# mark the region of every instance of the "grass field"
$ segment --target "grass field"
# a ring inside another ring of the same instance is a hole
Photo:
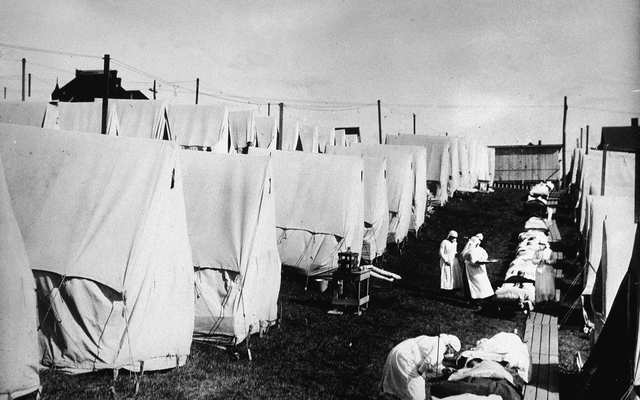
[[[391,249],[381,266],[402,275],[404,279],[394,284],[375,282],[371,290],[372,299],[368,310],[362,316],[326,314],[330,307],[326,296],[311,289],[304,291],[305,280],[284,270],[280,296],[283,311],[281,327],[270,330],[264,338],[252,337],[250,344],[253,362],[244,355],[238,361],[230,353],[208,344],[194,343],[190,359],[185,367],[165,372],[145,373],[135,398],[148,399],[168,398],[173,399],[374,399],[378,397],[380,375],[387,353],[396,344],[404,339],[422,334],[435,334],[439,331],[457,335],[463,343],[463,348],[472,346],[476,340],[503,331],[524,330],[524,316],[520,314],[509,316],[484,315],[473,311],[460,295],[443,297],[439,291],[438,245],[450,229],[456,229],[461,237],[483,232],[485,239],[484,245],[491,258],[502,259],[489,272],[493,283],[500,282],[512,257],[516,237],[525,222],[520,213],[523,193],[506,191],[490,194],[476,194],[457,197],[430,217],[417,238],[410,238],[401,251]],[[111,388],[114,374],[110,371],[68,377],[54,371],[45,371],[42,375],[44,398],[113,398]],[[135,377],[124,370],[120,375],[115,386],[116,398],[134,397]],[[567,355],[584,344],[577,334],[568,338],[574,340],[564,351]]]

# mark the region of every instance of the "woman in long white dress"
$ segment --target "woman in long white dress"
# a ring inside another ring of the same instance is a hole
[[[480,245],[482,239],[481,234],[476,235],[476,239],[464,255],[466,273],[469,285],[470,295],[472,299],[476,300],[485,299],[492,296],[494,292],[487,274],[485,263],[488,259],[488,254]]]
[[[457,257],[457,231],[451,230],[446,238],[441,242],[439,252],[440,258],[441,280],[441,284],[440,286],[442,290],[450,290],[457,289],[462,287],[462,274]]]

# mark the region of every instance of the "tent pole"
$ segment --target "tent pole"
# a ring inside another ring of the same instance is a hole
[[[196,106],[198,104],[199,90],[199,78],[196,78],[196,87],[195,98],[195,102]]]
[[[416,135],[416,115],[417,114],[413,113],[413,134]]]
[[[27,96],[30,97],[31,97],[31,73],[28,73],[28,89]]]
[[[283,115],[284,103],[280,102],[282,103],[279,103],[279,130],[277,138],[277,147],[275,147],[279,150],[282,150],[282,146],[283,126]]]
[[[269,103],[267,103],[268,108],[267,109],[267,115],[270,116],[270,114],[271,104]]]
[[[601,196],[605,196],[605,188],[606,174],[607,154],[607,146],[605,143],[602,154],[602,161],[601,182]]]
[[[379,137],[379,143],[383,145],[382,136],[381,117],[381,102],[378,98],[377,103],[378,119]]]
[[[586,125],[586,134],[585,138],[586,138],[585,154],[588,154],[589,152],[589,125]]]
[[[21,84],[21,98],[24,103],[25,100],[25,77],[26,63],[26,59],[24,58],[22,58],[21,63],[22,67]]]
[[[104,58],[104,67],[103,71],[104,77],[104,83],[105,85],[103,94],[102,105],[102,116],[101,133],[106,135],[107,131],[107,123],[108,105],[109,91],[110,81],[109,83],[110,75],[110,55],[105,53]]]
[[[562,177],[563,183],[566,178],[566,128],[567,108],[568,110],[567,101],[567,96],[564,96],[563,116],[562,133]]]
[[[579,147],[582,148],[583,146],[583,129],[581,126],[580,131],[580,136]]]

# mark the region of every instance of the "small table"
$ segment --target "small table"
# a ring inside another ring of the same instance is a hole
[[[367,309],[369,300],[369,282],[371,274],[369,270],[360,270],[356,271],[350,271],[346,272],[336,271],[333,277],[334,285],[332,301],[332,305],[336,306],[351,307],[355,307],[359,316],[363,310]]]

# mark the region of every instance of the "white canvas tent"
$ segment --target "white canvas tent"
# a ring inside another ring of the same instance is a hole
[[[282,150],[287,151],[295,151],[297,147],[298,142],[300,138],[300,130],[298,122],[291,122],[287,123],[283,126],[282,139]]]
[[[326,147],[327,154],[332,154],[362,157],[364,164],[364,220],[365,224],[362,255],[365,260],[372,260],[384,253],[389,233],[389,210],[387,180],[387,163],[385,157],[372,157],[362,156],[357,150],[343,147],[331,146]]]
[[[167,114],[170,131],[180,145],[187,147],[210,148],[213,153],[227,153],[229,148],[228,110],[225,106],[219,105],[172,104],[167,107]]]
[[[372,147],[358,145],[349,147],[336,146],[330,149],[330,153],[378,158],[384,158],[387,163],[387,199],[389,210],[389,215],[388,242],[393,242],[398,243],[406,238],[411,222],[414,181],[413,164],[413,158],[405,151],[396,151],[390,146],[372,145]]]
[[[319,131],[317,126],[301,125],[299,133],[300,141],[302,147],[302,151],[314,153],[318,153],[319,147]]]
[[[436,193],[432,193],[433,197],[437,198],[442,204],[446,203],[449,196],[455,189],[451,188],[450,176],[452,175],[452,161],[450,151],[450,140],[446,137],[437,137],[422,135],[415,135],[401,134],[397,136],[387,136],[387,144],[392,145],[406,145],[421,146],[425,148],[427,165],[426,170],[426,180],[431,181],[437,181],[440,185]]]
[[[229,131],[231,144],[231,148],[240,153],[244,147],[245,148],[250,144],[255,145],[256,141],[256,137],[255,110],[242,110],[240,111],[233,111],[229,112]]]
[[[363,161],[359,158],[298,152],[272,151],[273,185],[276,201],[276,221],[279,253],[283,264],[292,267],[309,276],[337,269],[337,254],[350,248],[352,252],[361,253],[364,225]],[[250,149],[256,154],[265,154],[259,149]]]
[[[362,154],[370,156],[385,156],[393,153],[401,155],[405,157],[410,157],[412,161],[413,186],[412,201],[412,213],[410,229],[417,232],[424,223],[425,217],[427,198],[426,175],[426,151],[424,147],[407,145],[368,145],[357,143],[353,143],[350,147],[361,149]]]
[[[40,382],[38,373],[39,355],[37,328],[37,317],[35,285],[21,233],[14,215],[1,160],[0,161],[0,280],[3,286],[0,292],[0,399],[12,399],[32,393],[40,388]]]
[[[38,127],[42,127],[44,121],[48,102],[0,102],[0,123],[4,123],[20,125],[24,125]]]
[[[132,137],[148,139],[173,139],[171,132],[168,127],[167,112],[166,110],[167,106],[164,102],[152,100],[133,100],[109,99],[109,108],[114,107],[118,118],[118,125],[117,136]]]
[[[326,153],[329,146],[334,146],[336,139],[336,132],[333,127],[319,126],[318,129],[318,138],[319,152]]]
[[[188,229],[195,272],[195,337],[206,340],[230,341],[235,344],[243,341],[248,335],[262,331],[274,323],[277,317],[277,300],[279,291],[281,267],[276,238],[274,197],[271,186],[272,178],[269,158],[237,155],[215,155],[204,152],[184,150],[179,153],[183,170]]]
[[[40,336],[43,364],[71,373],[123,368],[139,371],[171,368],[184,364],[189,353],[193,327],[193,268],[188,240],[181,177],[177,156],[177,147],[173,142],[119,138],[0,124],[0,151],[15,214],[22,233],[39,294]]]
[[[257,140],[256,147],[274,150],[276,149],[277,136],[278,132],[278,122],[275,116],[260,116],[255,118]]]
[[[47,105],[47,109],[43,126],[44,128],[101,134],[102,125],[102,100],[92,102],[59,102]],[[113,135],[118,135],[119,125],[117,115],[114,107],[109,107],[106,134]]]

